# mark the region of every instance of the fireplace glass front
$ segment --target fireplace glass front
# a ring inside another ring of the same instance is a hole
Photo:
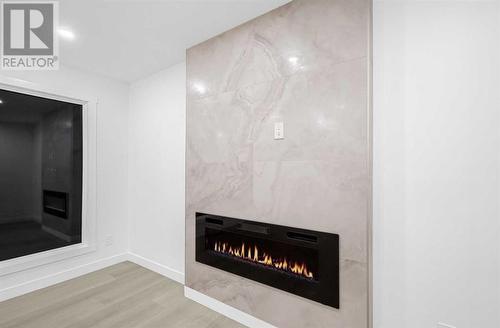
[[[196,260],[200,262],[259,282],[339,309],[339,235],[263,223],[201,213],[197,213],[196,230]]]

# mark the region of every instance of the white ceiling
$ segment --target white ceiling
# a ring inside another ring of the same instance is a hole
[[[131,82],[161,70],[181,61],[185,58],[185,49],[271,10],[290,0],[176,0],[65,0],[60,2],[60,26],[70,29],[76,36],[74,41],[60,39],[60,59],[62,65],[96,73],[127,82]]]

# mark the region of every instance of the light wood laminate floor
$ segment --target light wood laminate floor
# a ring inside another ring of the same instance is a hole
[[[193,328],[230,328],[243,326],[199,304],[184,297],[183,286],[158,274],[130,262],[125,262],[77,278],[0,303],[0,328],[132,328],[153,328],[170,327]]]

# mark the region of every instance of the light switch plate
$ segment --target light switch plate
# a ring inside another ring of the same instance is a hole
[[[275,140],[279,140],[284,139],[284,123],[282,122],[276,122],[274,125],[274,138]]]

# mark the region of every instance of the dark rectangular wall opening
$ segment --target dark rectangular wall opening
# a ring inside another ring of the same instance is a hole
[[[334,307],[339,308],[339,235],[283,226],[200,213],[196,213],[196,261],[209,265],[312,300]]]
[[[79,243],[82,239],[82,170],[83,128],[82,124],[83,110],[81,105],[0,89],[0,176],[0,261]]]

